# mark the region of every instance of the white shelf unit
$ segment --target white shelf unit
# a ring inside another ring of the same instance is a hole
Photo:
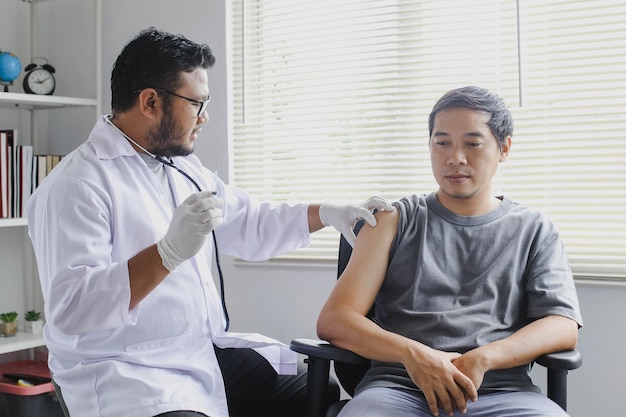
[[[25,218],[4,218],[0,219],[0,228],[8,227],[25,226],[27,225],[27,222]]]
[[[21,330],[14,336],[8,337],[0,337],[0,354],[4,354],[38,347],[43,346],[44,342],[43,336],[41,332],[35,333],[27,333]]]
[[[90,99],[70,97],[52,96],[40,96],[29,94],[6,92],[0,92],[0,108],[7,108],[25,110],[41,110],[58,108],[81,107],[97,107],[98,103],[96,99]]]
[[[0,92],[0,110],[5,109],[32,110],[30,111],[63,108],[90,107],[97,108],[99,102],[95,99],[89,99],[72,97],[52,96],[40,96],[28,94],[5,92]],[[27,225],[26,219],[22,218],[4,218],[0,220],[0,228],[6,227],[23,226]]]
[[[0,35],[2,50],[16,53],[21,60],[23,69],[32,58],[43,56],[50,58],[56,69],[57,87],[56,95],[44,96],[22,93],[21,82],[24,71],[8,92],[0,91],[0,128],[18,128],[19,144],[32,144],[36,153],[67,153],[71,143],[67,145],[67,139],[85,140],[89,132],[82,127],[92,125],[101,111],[101,21],[102,5],[101,0],[54,0],[2,0],[0,7]],[[42,333],[26,333],[22,325],[26,309],[44,310],[35,260],[27,233],[27,220],[23,218],[0,219],[0,312],[17,310],[20,323],[18,334],[11,337],[0,337],[0,363],[4,362],[5,354],[32,354],[32,349],[45,345]],[[51,150],[47,146],[58,141],[66,144],[63,150]],[[74,34],[87,29],[90,33],[84,40]],[[94,10],[94,21],[84,21],[90,10]],[[85,78],[84,73],[92,74],[91,78]],[[80,98],[72,95],[85,96],[96,98]],[[79,124],[74,122],[82,117]],[[85,69],[81,64],[88,64]]]

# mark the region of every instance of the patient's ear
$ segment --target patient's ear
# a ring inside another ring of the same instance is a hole
[[[507,136],[501,146],[500,154],[500,158],[499,161],[502,162],[506,161],[512,145],[512,138],[511,136]]]

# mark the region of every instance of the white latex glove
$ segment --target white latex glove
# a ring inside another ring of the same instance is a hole
[[[217,197],[208,191],[192,194],[179,206],[175,210],[167,232],[164,238],[157,242],[157,249],[162,259],[163,265],[171,272],[178,267],[181,263],[197,254],[205,243],[205,239],[211,231],[223,223],[223,214],[220,208],[224,203],[223,199]]]
[[[322,222],[325,226],[332,226],[343,235],[352,247],[356,239],[353,229],[358,220],[363,219],[372,226],[376,226],[377,222],[375,217],[370,210],[376,209],[383,211],[391,211],[393,206],[384,199],[377,197],[373,197],[357,205],[346,205],[342,206],[329,203],[325,203],[320,206],[319,215]]]

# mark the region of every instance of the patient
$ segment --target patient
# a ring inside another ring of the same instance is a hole
[[[578,329],[582,324],[576,291],[564,248],[554,224],[539,211],[517,204],[504,196],[492,196],[492,180],[500,163],[506,160],[512,145],[513,120],[502,99],[487,90],[472,86],[449,91],[435,105],[429,117],[429,146],[432,170],[439,187],[435,192],[405,198],[394,204],[396,211],[379,213],[377,228],[364,226],[358,237],[350,260],[320,314],[317,325],[319,337],[372,360],[372,366],[358,386],[354,397],[342,410],[340,417],[457,415],[466,413],[472,416],[567,416],[559,406],[541,394],[529,377],[530,362],[542,354],[576,348]],[[376,322],[365,317],[374,302]]]

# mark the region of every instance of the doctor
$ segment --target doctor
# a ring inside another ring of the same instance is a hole
[[[150,27],[127,44],[114,64],[111,79],[113,115],[100,117],[85,143],[64,158],[32,195],[27,204],[28,230],[36,255],[45,303],[45,340],[50,352],[49,365],[72,417],[234,416],[239,415],[303,415],[306,376],[296,373],[295,355],[283,344],[260,335],[227,332],[227,315],[210,273],[215,241],[223,253],[251,260],[262,260],[309,244],[310,233],[330,225],[347,235],[358,217],[375,224],[370,208],[390,209],[384,200],[370,199],[364,207],[352,206],[260,203],[239,188],[227,185],[210,173],[192,153],[201,125],[209,121],[206,109],[209,98],[207,71],[215,61],[209,47]]]

